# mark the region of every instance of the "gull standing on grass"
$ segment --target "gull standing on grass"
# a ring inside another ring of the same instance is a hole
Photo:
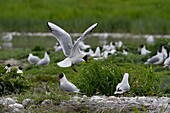
[[[158,50],[157,53],[157,55],[153,56],[147,60],[144,64],[153,64],[157,65],[163,63],[164,57],[163,59],[163,54],[161,50]]]
[[[29,53],[28,59],[26,60],[28,60],[30,64],[37,64],[41,59],[37,56],[32,55],[32,53]]]
[[[9,73],[11,70],[11,64],[7,64],[5,67],[6,71],[7,69],[6,73]]]
[[[54,36],[58,41],[62,47],[64,54],[67,58],[66,58],[62,61],[58,62],[57,65],[61,67],[69,67],[71,66],[73,70],[77,72],[78,71],[74,68],[74,64],[76,64],[87,60],[87,56],[84,52],[80,50],[79,45],[79,43],[85,39],[96,27],[97,25],[97,23],[94,24],[87,29],[80,37],[80,38],[77,39],[73,45],[73,43],[71,37],[68,33],[58,26],[50,22],[47,23],[47,24],[49,28]]]
[[[122,83],[119,83],[116,87],[116,92],[115,90],[114,94],[122,94],[130,90],[130,86],[128,80],[129,74],[127,73],[125,73],[121,82]]]
[[[166,59],[168,55],[167,50],[167,48],[163,46],[162,47],[163,58]]]
[[[81,93],[79,91],[81,90],[79,89],[75,86],[75,85],[68,81],[64,73],[61,73],[58,75],[60,83],[60,87],[63,91],[71,93]]]
[[[141,44],[143,45],[140,45],[140,51],[141,55],[146,55],[152,52],[148,50],[147,50],[145,46],[146,45]]]
[[[17,70],[18,75],[19,74],[22,74],[24,72],[22,70],[24,69],[20,66],[19,66]]]
[[[5,41],[11,41],[13,39],[13,35],[9,33],[9,34],[6,35],[2,37],[2,40]]]
[[[41,59],[37,64],[38,65],[48,65],[50,63],[50,59],[49,55],[50,53],[49,52],[45,52],[44,56],[45,57]]]
[[[163,64],[164,66],[162,67],[166,67],[170,66],[170,51],[169,53],[169,57],[165,59],[164,63]]]

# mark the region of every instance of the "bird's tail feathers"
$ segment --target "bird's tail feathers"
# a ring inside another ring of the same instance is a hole
[[[67,58],[62,61],[57,63],[58,66],[63,67],[69,67],[73,64],[72,63],[70,58]]]

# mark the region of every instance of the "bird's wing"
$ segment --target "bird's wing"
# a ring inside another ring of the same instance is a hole
[[[79,44],[79,42],[83,41],[86,37],[87,38],[88,35],[96,28],[97,24],[96,22],[95,24],[94,24],[87,29],[76,41],[74,44],[72,49],[71,50],[71,56],[73,56],[79,53],[80,53]]]
[[[155,56],[155,57],[150,58],[149,62],[148,60],[147,62],[151,64],[152,64],[159,61],[159,58]]]
[[[50,22],[47,23],[47,24],[50,30],[55,37],[59,42],[63,49],[64,54],[67,56],[69,56],[71,52],[71,49],[73,45],[71,37],[68,33],[58,26]]]
[[[71,59],[68,57],[66,58],[62,61],[58,62],[57,65],[61,67],[70,67],[72,64]]]
[[[94,24],[87,29],[77,40],[75,43],[77,43],[77,41],[82,41],[89,35],[90,35],[91,32],[97,27],[97,23]]]
[[[168,65],[169,67],[170,63],[170,59],[168,58],[164,61],[164,65]]]
[[[36,64],[39,65],[46,65],[48,63],[47,60],[43,59],[42,59]]]
[[[68,81],[67,83],[63,84],[59,87],[62,87],[60,88],[67,92],[79,92],[79,90],[75,85]]]

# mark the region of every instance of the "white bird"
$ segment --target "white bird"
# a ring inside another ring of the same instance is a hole
[[[99,38],[99,43],[102,44],[102,45],[107,43],[108,33],[104,32],[106,33],[102,33],[102,34]]]
[[[162,48],[163,58],[166,59],[168,55],[166,48],[167,47],[162,46]]]
[[[111,42],[110,43],[110,47],[109,45],[110,50],[116,50],[116,48],[115,43]]]
[[[81,50],[85,50],[91,47],[92,46],[84,44],[84,41],[80,41],[79,43],[79,47]]]
[[[63,51],[62,50],[61,44],[60,46],[58,42],[57,41],[55,47],[54,45],[55,52]]]
[[[106,51],[104,50],[109,51],[110,50],[110,46],[106,44],[105,43],[102,47],[102,50]]]
[[[88,52],[86,52],[84,51],[87,56],[90,56],[94,54],[94,51],[90,48]]]
[[[6,71],[7,69],[6,73],[9,73],[11,69],[11,64],[7,64],[5,67]]]
[[[2,48],[7,49],[12,49],[13,45],[11,42],[3,42],[2,44]]]
[[[84,40],[96,27],[97,25],[97,23],[94,24],[87,29],[77,40],[74,44],[75,45],[73,45],[71,37],[68,33],[58,26],[50,22],[47,23],[47,24],[50,29],[52,33],[58,41],[62,47],[64,53],[67,58],[62,61],[57,63],[58,66],[63,67],[68,67],[72,66],[73,69],[74,65],[74,64],[84,61],[88,60],[87,59],[87,55],[83,52],[80,50],[79,46],[79,42]]]
[[[123,46],[123,42],[121,41],[117,41],[119,42],[115,42],[115,46],[119,48],[121,48]]]
[[[125,73],[121,82],[122,83],[119,83],[116,87],[116,92],[115,90],[114,94],[122,94],[130,90],[130,86],[128,80],[129,74],[127,73]]]
[[[147,60],[144,64],[153,64],[157,65],[163,63],[163,59],[164,61],[163,56],[163,54],[160,49],[159,51],[158,49],[157,54],[158,55],[153,56]]]
[[[97,47],[94,53],[95,54],[90,55],[94,58],[102,56],[101,55],[100,51],[100,47]]]
[[[111,52],[109,51],[105,51],[101,53],[101,56],[104,58],[108,58],[109,55],[111,55]]]
[[[169,57],[165,59],[164,64],[163,62],[164,67],[170,66],[170,51],[169,53]]]
[[[32,55],[32,53],[29,53],[29,55],[27,59],[29,63],[33,64],[37,64],[41,59],[37,56]]]
[[[13,39],[13,35],[12,34],[8,34],[2,37],[3,42],[4,41],[11,41]]]
[[[123,49],[123,50],[122,54],[126,56],[127,54],[128,56],[128,50],[127,49]]]
[[[61,73],[57,76],[59,76],[60,86],[61,89],[66,92],[73,93],[81,93],[79,91],[81,90],[79,89],[72,83],[68,81],[64,73]]]
[[[50,59],[49,55],[50,53],[49,52],[45,52],[44,56],[45,57],[41,59],[37,64],[38,65],[48,65],[50,63]]]
[[[146,45],[141,44],[143,45],[140,45],[140,51],[141,55],[146,55],[152,52],[148,50],[147,50],[145,46]]]
[[[20,66],[19,66],[17,70],[18,75],[19,74],[22,74],[24,72],[22,70],[24,69]]]
[[[149,44],[153,44],[154,43],[154,39],[153,35],[146,35],[146,42]]]

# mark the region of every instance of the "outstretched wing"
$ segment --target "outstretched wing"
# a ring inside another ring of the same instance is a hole
[[[80,45],[78,45],[80,41],[82,41],[86,38],[87,38],[88,35],[97,27],[97,23],[94,24],[87,29],[77,40],[74,44],[72,49],[71,52],[71,56],[74,56],[74,54],[80,53],[79,46]]]
[[[68,33],[58,26],[50,22],[47,23],[47,24],[50,30],[55,37],[59,42],[62,47],[63,51],[66,56],[69,56],[71,52],[71,49],[73,45],[71,37]]]

